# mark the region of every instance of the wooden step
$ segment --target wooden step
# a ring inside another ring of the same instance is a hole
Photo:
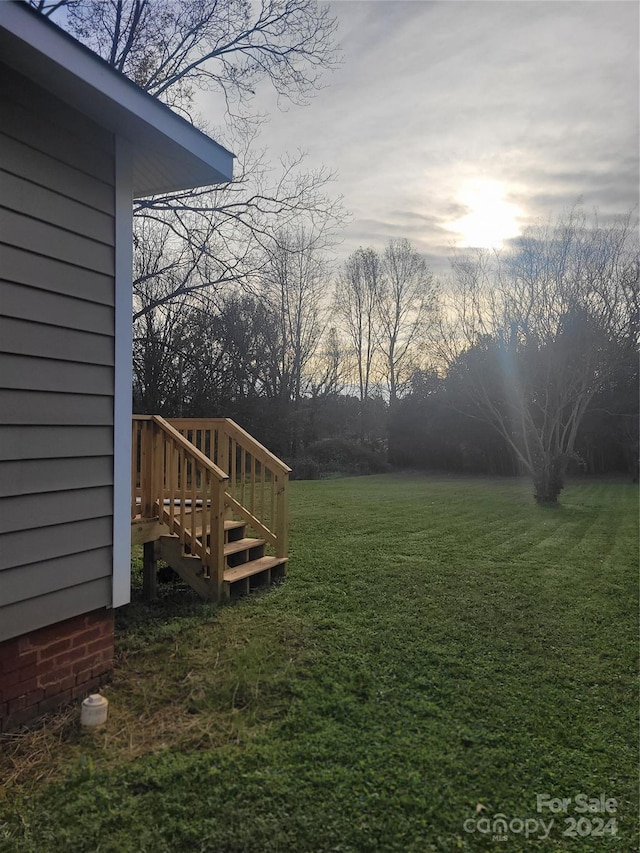
[[[204,598],[216,601],[219,594],[224,598],[237,597],[248,593],[257,588],[270,586],[274,582],[282,580],[285,574],[287,559],[270,556],[258,556],[225,569],[223,573],[223,588],[219,591],[211,582],[199,557],[184,552],[178,536],[162,536],[158,541],[158,557],[168,563],[174,571]],[[243,552],[248,556],[257,549],[259,555],[265,544],[264,540],[249,538],[245,538],[236,542],[226,543],[224,547],[225,558],[236,555],[240,558]]]
[[[237,541],[245,537],[245,530],[246,524],[244,521],[224,520],[224,528],[225,542]]]
[[[224,528],[225,542],[234,541],[244,537],[244,529],[246,526],[246,522],[231,520],[224,520]],[[196,537],[202,540],[203,528],[201,524],[198,524],[195,531]]]
[[[266,556],[253,560],[230,569],[225,569],[224,574],[224,581],[230,583],[235,582],[283,565],[287,562],[287,558],[279,558]]]
[[[248,594],[257,589],[269,587],[275,582],[281,581],[285,577],[287,558],[267,557],[259,558],[225,570],[223,578],[223,594],[225,598],[236,598]]]
[[[225,557],[244,551],[252,550],[254,548],[263,546],[267,543],[262,539],[244,538],[239,540],[230,542],[224,545],[224,555]]]

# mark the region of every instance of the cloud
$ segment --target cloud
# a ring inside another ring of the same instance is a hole
[[[559,212],[582,198],[586,209],[596,206],[606,215],[626,212],[638,202],[639,98],[639,6],[631,2],[550,2],[359,2],[334,3],[345,61],[310,106],[278,112],[274,97],[261,93],[263,109],[273,116],[263,136],[273,153],[302,146],[308,153],[310,166],[323,163],[339,172],[335,188],[354,215],[339,252],[344,255],[361,245],[382,245],[389,237],[406,236],[433,259],[449,249],[447,224],[467,213],[458,196],[463,185],[474,180],[496,181],[505,187],[505,201],[521,209],[524,223]]]

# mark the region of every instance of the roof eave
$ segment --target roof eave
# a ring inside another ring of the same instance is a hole
[[[134,197],[140,197],[212,185],[232,180],[233,154],[158,101],[46,18],[19,0],[0,2],[0,59],[90,118],[103,128],[128,140],[133,150]]]

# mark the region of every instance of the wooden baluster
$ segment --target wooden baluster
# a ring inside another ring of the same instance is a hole
[[[245,501],[246,485],[246,462],[247,452],[243,446],[241,449],[241,456],[240,479],[241,484],[239,500],[243,505]]]
[[[153,503],[151,516],[158,516],[159,488],[159,479],[158,475],[159,461],[159,456],[162,445],[162,435],[154,428],[151,441],[152,471],[152,499]]]
[[[155,454],[157,463],[156,476],[158,503],[158,513],[159,519],[162,523],[164,511],[165,485],[166,465],[166,445],[167,441],[164,432],[158,434],[158,452]]]
[[[140,477],[141,502],[140,509],[141,517],[150,519],[153,515],[153,503],[154,499],[153,486],[153,457],[154,425],[152,421],[144,421],[141,428]]]
[[[207,457],[213,461],[212,448],[212,438],[211,429],[208,428],[204,430],[204,444],[203,451]]]
[[[211,481],[211,476],[209,471],[204,470],[202,473],[202,483],[201,534],[202,551],[201,558],[203,564],[207,575],[211,576],[211,553],[208,544],[211,534],[211,510],[210,503]]]
[[[218,459],[217,463],[218,467],[228,475],[230,474],[229,440],[229,437],[225,430],[220,429],[218,433]]]
[[[162,463],[163,467],[162,476],[162,503],[164,512],[170,513],[170,506],[167,500],[169,493],[170,463],[170,447],[171,439],[168,437],[163,435],[163,446]]]
[[[138,444],[139,440],[139,422],[132,419],[132,449],[131,472],[131,520],[135,519],[138,511],[137,502],[137,487],[139,471],[139,448]]]
[[[193,553],[195,553],[195,532],[196,528],[195,521],[197,510],[197,506],[198,490],[197,486],[198,477],[197,464],[195,460],[191,460],[191,502],[190,525],[191,548]]]
[[[220,533],[218,528],[217,497],[219,486],[218,482],[214,478],[211,472],[207,472],[209,483],[209,489],[207,511],[207,521],[208,545],[206,553],[209,578],[209,582],[211,586],[211,597],[217,599],[218,597],[218,575],[222,568],[218,564],[218,545]]]
[[[228,473],[230,474],[230,481],[229,490],[233,496],[233,497],[237,499],[237,444],[235,439],[231,439],[230,463],[230,469]]]
[[[259,517],[262,522],[265,523],[266,508],[265,503],[265,466],[263,460],[260,463],[260,515]]]
[[[275,471],[269,470],[271,487],[270,492],[270,514],[269,521],[267,525],[274,533],[276,529],[276,486]]]
[[[178,450],[173,438],[168,444],[169,452],[168,482],[169,500],[169,521],[170,531],[174,533],[175,507],[175,499],[177,487],[177,460]]]
[[[283,558],[287,556],[288,548],[288,485],[289,477],[288,473],[282,472],[278,472],[276,476],[277,518],[275,532],[277,537],[276,548],[276,557]]]
[[[256,472],[256,461],[255,456],[251,453],[250,474],[250,511],[252,515],[255,515],[255,494]]]
[[[180,530],[183,531],[185,527],[185,510],[186,500],[187,478],[187,459],[185,451],[181,449],[180,452]]]

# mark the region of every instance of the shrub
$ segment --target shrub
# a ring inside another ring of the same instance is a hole
[[[288,462],[291,468],[290,480],[315,480],[320,478],[321,474],[319,462],[309,456],[305,456]]]
[[[345,474],[366,474],[383,473],[391,469],[382,455],[359,443],[345,439],[336,437],[323,439],[314,443],[308,447],[308,454],[318,465],[322,473],[338,472]]]

